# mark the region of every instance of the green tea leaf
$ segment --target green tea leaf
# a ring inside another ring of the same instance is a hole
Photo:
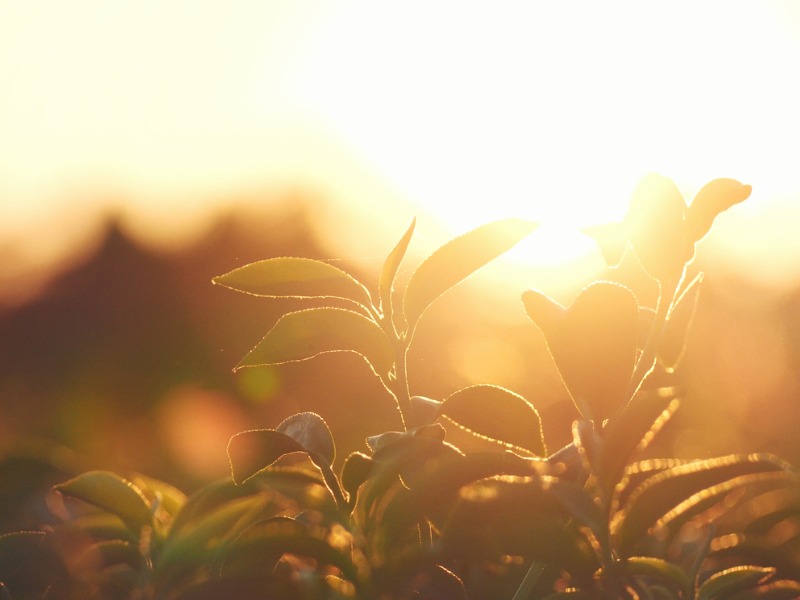
[[[445,399],[438,408],[439,415],[446,416],[459,426],[474,434],[518,448],[539,456],[546,456],[546,449],[539,415],[535,408],[523,397],[502,387],[491,385],[474,385],[455,392]]]
[[[342,486],[349,495],[351,503],[355,499],[359,487],[371,476],[374,465],[374,462],[372,458],[360,452],[353,452],[347,457],[342,468],[341,477]]]
[[[389,255],[384,263],[379,280],[379,293],[382,309],[387,313],[391,309],[392,303],[392,294],[394,282],[400,264],[405,255],[415,227],[416,219],[413,219],[408,229]]]
[[[213,283],[238,291],[262,297],[289,297],[298,298],[331,297],[348,299],[365,306],[371,305],[370,295],[366,288],[349,274],[344,271],[325,262],[305,258],[281,257],[258,261],[213,278]]]
[[[740,565],[717,572],[710,576],[699,588],[697,594],[697,600],[727,599],[733,593],[753,587],[764,582],[775,573],[775,569],[771,567],[765,567],[750,565]]]
[[[495,258],[507,251],[536,228],[538,224],[518,219],[507,219],[486,224],[452,240],[438,249],[418,266],[408,282],[403,301],[403,313],[411,332],[414,328],[420,317],[430,304],[446,291]]]
[[[668,582],[673,587],[679,591],[684,596],[689,597],[689,591],[691,587],[691,583],[686,573],[679,567],[660,558],[645,556],[635,556],[619,561],[614,568],[629,576],[640,576],[649,577]]]
[[[151,509],[146,499],[140,490],[129,481],[113,473],[105,471],[88,471],[64,483],[56,485],[54,489],[63,494],[83,501],[116,515],[137,535],[141,528],[152,523]]]
[[[324,353],[345,351],[354,352],[365,358],[378,375],[386,377],[395,363],[391,346],[383,331],[371,320],[353,311],[329,307],[322,307],[292,312],[282,316],[262,340],[242,360],[234,370],[247,367],[278,364],[306,360]]]
[[[696,242],[703,238],[710,229],[716,216],[732,206],[745,200],[750,196],[753,188],[749,185],[744,185],[734,179],[720,178],[711,181],[701,188],[694,198],[687,211],[686,222],[690,239]]]

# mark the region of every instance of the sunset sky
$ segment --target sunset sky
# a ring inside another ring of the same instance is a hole
[[[637,179],[651,170],[673,178],[689,198],[704,182],[720,176],[733,177],[754,185],[753,197],[726,217],[719,229],[737,234],[721,247],[755,266],[774,265],[777,255],[798,264],[800,239],[791,223],[800,221],[800,4],[789,0],[678,2],[381,2],[362,0],[232,0],[228,2],[85,0],[0,0],[0,251],[14,252],[17,266],[45,261],[80,237],[109,203],[128,216],[131,228],[149,237],[190,235],[226,198],[267,190],[310,189],[341,204],[343,214],[390,224],[398,236],[415,213],[456,233],[493,218],[514,215],[581,226],[620,218]]]

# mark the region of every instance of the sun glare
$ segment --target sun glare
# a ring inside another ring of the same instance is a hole
[[[650,171],[660,172],[676,180],[681,189],[695,191],[709,179],[728,175],[752,183],[783,180],[793,172],[764,147],[776,148],[787,135],[800,139],[794,104],[799,99],[790,74],[800,72],[800,59],[785,3],[737,4],[733,11],[728,3],[582,3],[578,12],[573,4],[522,2],[491,6],[459,3],[405,3],[393,7],[356,0],[322,13],[294,72],[293,89],[311,111],[321,116],[395,185],[454,233],[496,218],[513,215],[573,228],[620,219],[638,179]],[[577,249],[552,237],[545,255],[552,261],[568,260]]]

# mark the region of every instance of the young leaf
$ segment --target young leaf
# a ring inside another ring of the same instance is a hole
[[[284,455],[294,452],[307,452],[306,448],[299,442],[286,434],[272,429],[260,429],[241,432],[231,437],[227,448],[233,480],[238,484],[244,483],[257,473],[272,464]]]
[[[282,316],[267,334],[242,360],[234,370],[247,367],[278,364],[306,360],[323,353],[346,351],[354,352],[364,357],[379,376],[387,376],[394,363],[392,348],[383,331],[371,320],[355,312],[338,308],[324,307],[292,312]]]
[[[546,340],[559,372],[577,407],[584,417],[597,423],[601,423],[612,414],[625,399],[633,372],[636,358],[638,307],[635,297],[629,289],[611,282],[596,282],[583,290]]]
[[[452,240],[438,249],[419,265],[409,280],[404,296],[403,305],[403,312],[410,331],[413,330],[420,317],[430,304],[446,291],[492,260],[508,250],[534,230],[538,224],[518,219],[507,219],[486,224]]]
[[[103,471],[89,471],[61,484],[54,486],[55,490],[67,496],[76,498],[116,515],[136,534],[146,525],[151,525],[152,518],[150,508],[146,499],[140,490],[130,482],[114,473]]]
[[[353,452],[347,457],[342,468],[341,477],[342,486],[349,495],[351,504],[354,501],[359,487],[371,476],[374,465],[374,462],[372,458],[360,452]]]
[[[444,400],[438,408],[438,413],[449,418],[460,427],[480,436],[525,450],[538,456],[544,456],[546,451],[539,413],[524,397],[502,387],[491,385],[475,385],[457,391]]]
[[[379,295],[382,308],[387,315],[391,308],[392,302],[392,291],[395,278],[400,264],[405,254],[415,227],[416,219],[413,219],[408,229],[389,255],[384,263],[379,280]]]
[[[289,297],[298,298],[331,297],[347,299],[368,307],[371,303],[370,294],[365,287],[345,271],[324,262],[312,259],[289,257],[281,257],[258,261],[241,267],[212,279],[213,283],[241,292],[264,297]]]
[[[753,587],[765,581],[775,573],[775,569],[771,567],[765,567],[750,565],[740,565],[714,573],[700,587],[697,594],[697,600],[710,600],[727,598],[733,593]]]
[[[615,566],[618,570],[627,575],[632,577],[639,576],[650,577],[667,582],[681,593],[681,597],[689,597],[691,584],[687,575],[681,568],[660,558],[645,556],[635,556],[618,562]]]
[[[687,211],[686,221],[690,239],[696,242],[706,235],[717,215],[734,205],[743,201],[750,196],[752,189],[750,185],[744,185],[733,179],[722,178],[713,180],[702,187],[693,200]]]
[[[318,414],[310,412],[301,412],[288,417],[276,427],[276,431],[283,433],[300,443],[307,452],[322,458],[329,465],[333,464],[335,457],[335,446],[333,437],[327,424]]]

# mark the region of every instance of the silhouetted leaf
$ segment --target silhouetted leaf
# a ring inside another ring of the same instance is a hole
[[[305,258],[281,257],[258,261],[213,278],[213,283],[238,291],[262,297],[292,297],[296,298],[333,297],[348,299],[368,307],[371,303],[370,294],[365,287],[346,272],[325,262]]]
[[[697,595],[697,600],[728,599],[733,593],[753,587],[765,581],[775,573],[775,568],[750,565],[739,565],[715,573],[705,580],[698,590]]]
[[[301,412],[287,418],[276,427],[276,431],[283,433],[300,443],[307,452],[321,458],[329,465],[333,464],[335,457],[335,446],[333,437],[327,424],[321,416],[312,412]]]
[[[649,478],[630,494],[623,508],[613,519],[612,528],[621,552],[626,554],[644,537],[652,526],[683,502],[688,501],[695,495],[726,481],[749,474],[776,472],[786,472],[788,465],[770,456],[754,454],[755,455],[735,455],[683,464],[660,472]]]
[[[272,429],[260,429],[241,432],[231,437],[227,448],[233,479],[238,485],[245,482],[256,473],[271,465],[284,455],[295,452],[307,452],[306,448],[299,442],[286,434]]]
[[[734,205],[743,201],[750,196],[752,189],[750,185],[744,185],[733,179],[722,178],[713,180],[702,187],[693,200],[687,211],[686,220],[689,238],[695,242],[703,238],[710,229],[714,220],[718,214]]]
[[[394,281],[401,262],[404,257],[415,227],[416,219],[413,219],[408,229],[389,255],[383,265],[379,280],[379,294],[382,308],[384,312],[388,312],[392,305],[392,293]]]
[[[445,399],[438,408],[439,414],[447,417],[458,425],[471,433],[521,449],[539,456],[545,456],[546,450],[539,415],[535,408],[521,396],[502,387],[491,385],[474,385],[455,392]]]
[[[628,288],[609,282],[596,282],[581,292],[550,335],[544,331],[552,355],[560,374],[578,409],[584,417],[597,423],[602,423],[626,399],[636,359],[638,308],[635,298]]]
[[[142,527],[152,524],[151,510],[146,499],[140,490],[129,481],[113,473],[104,471],[91,471],[82,474],[66,482],[57,485],[53,488],[62,494],[81,500],[118,516],[134,533],[138,534]]]
[[[535,223],[518,219],[507,219],[486,224],[452,240],[438,249],[419,265],[409,280],[404,294],[403,313],[411,332],[427,307],[443,293],[495,258],[507,251],[537,227]]]
[[[322,307],[292,312],[282,316],[256,347],[251,350],[234,369],[246,367],[277,364],[305,360],[327,352],[350,351],[358,354],[365,358],[378,375],[387,376],[394,363],[392,348],[380,327],[367,318],[353,311],[329,307]]]
[[[347,457],[342,468],[341,477],[342,486],[346,490],[350,497],[351,503],[356,496],[358,488],[370,477],[374,464],[372,458],[360,452],[353,452]]]
[[[441,405],[441,401],[436,400],[422,396],[411,396],[411,403],[414,420],[415,425],[424,425],[432,423],[437,417],[439,409]]]

